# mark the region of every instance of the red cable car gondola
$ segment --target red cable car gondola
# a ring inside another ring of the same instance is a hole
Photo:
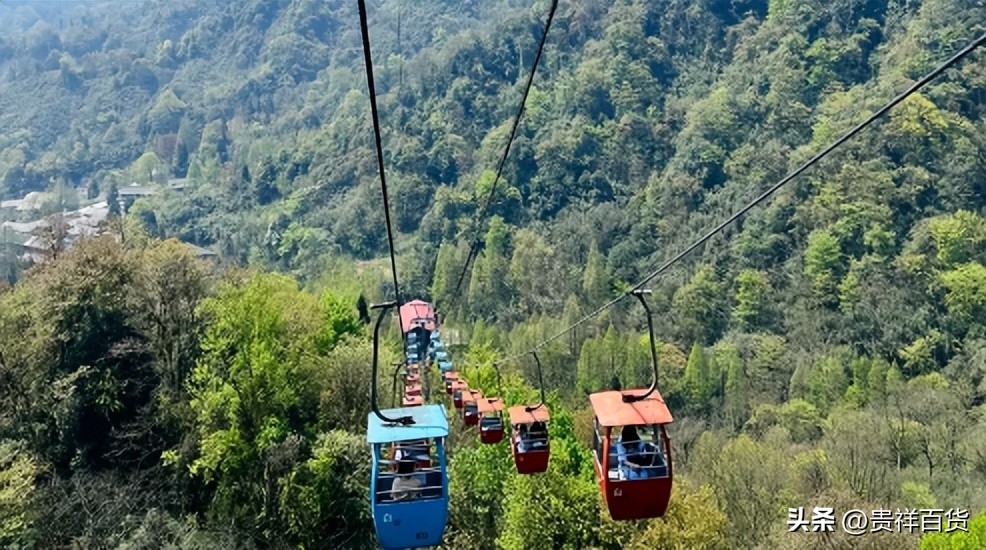
[[[510,407],[508,411],[512,428],[511,449],[517,471],[521,474],[530,474],[546,472],[550,456],[550,443],[547,431],[547,422],[551,419],[548,409],[544,405],[535,408],[525,405]]]
[[[458,380],[458,373],[454,371],[450,371],[443,373],[443,377],[445,384],[446,392],[450,395],[452,395],[452,386],[455,381]]]
[[[481,442],[485,444],[494,444],[500,442],[503,438],[504,432],[503,409],[503,402],[501,398],[496,397],[494,398],[486,398],[478,400],[478,410]]]
[[[532,474],[546,472],[549,463],[550,453],[550,441],[546,424],[550,421],[550,413],[544,402],[544,389],[540,362],[535,352],[531,352],[537,364],[539,385],[541,394],[541,401],[535,405],[521,405],[510,407],[508,411],[512,431],[511,438],[511,450],[518,474]]]
[[[406,395],[403,399],[403,407],[413,407],[422,406],[424,403],[424,397],[421,395],[412,395],[410,396]]]
[[[636,290],[631,293],[640,300],[647,313],[652,361],[654,371],[652,385],[647,389],[597,392],[590,395],[590,401],[595,415],[593,444],[595,470],[602,494],[613,520],[631,520],[660,517],[665,514],[670,500],[673,479],[670,440],[664,427],[674,421],[657,387],[658,378],[656,350],[651,313],[643,296],[651,291]],[[616,440],[613,428],[622,427],[620,437]]]
[[[464,424],[468,426],[476,426],[479,422],[479,416],[478,403],[483,397],[481,392],[477,390],[470,390],[467,392],[463,392],[462,401],[463,405],[462,410],[462,416]]]
[[[458,379],[452,383],[452,395],[454,408],[458,409],[462,409],[464,395],[469,391],[467,383],[463,379]]]

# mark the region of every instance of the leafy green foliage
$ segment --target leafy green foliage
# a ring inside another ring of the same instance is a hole
[[[4,457],[0,463],[0,543],[13,548],[30,546],[33,517],[31,497],[35,490],[35,479],[41,472],[39,466],[30,454],[14,441],[3,441],[0,445],[0,456]]]
[[[455,420],[450,441],[454,496],[448,544],[473,548],[578,547],[802,547],[781,521],[789,504],[869,509],[935,505],[983,510],[986,466],[984,329],[986,274],[983,66],[971,58],[947,73],[650,284],[659,345],[659,388],[674,416],[675,494],[666,520],[617,525],[605,516],[586,451],[591,416],[584,394],[611,387],[647,387],[651,374],[645,319],[633,300],[625,300],[563,335],[558,333],[632,285],[982,31],[984,8],[977,2],[664,2],[587,0],[560,12],[486,219],[477,218],[491,187],[547,5],[510,2],[386,2],[370,11],[402,295],[430,299],[468,342],[453,358],[485,393],[501,392],[510,404],[538,399],[533,361],[502,367],[502,385],[489,363],[550,339],[539,351],[552,416],[553,458],[548,474],[533,479],[512,475],[507,445],[482,446]],[[368,405],[370,343],[352,305],[393,297],[354,10],[350,2],[139,3],[126,13],[89,4],[0,2],[0,198],[47,190],[40,213],[57,213],[104,197],[110,202],[109,234],[64,251],[50,232],[49,263],[26,271],[19,260],[22,241],[4,236],[0,272],[14,286],[0,289],[0,440],[21,442],[2,465],[3,545],[122,547],[371,546],[373,542],[365,500],[367,462],[360,435]],[[214,287],[209,269],[167,236],[214,249],[224,264],[250,265]],[[917,543],[918,536],[831,538],[832,545],[876,547]],[[122,219],[117,198],[134,181],[158,192],[128,206]],[[927,536],[925,545],[976,544],[975,535]],[[0,206],[3,221],[28,221],[31,214]],[[458,275],[475,241],[482,244],[459,286]],[[377,380],[382,402],[391,400],[390,380]],[[382,366],[396,360],[396,349],[383,349]],[[187,176],[182,191],[166,182]]]

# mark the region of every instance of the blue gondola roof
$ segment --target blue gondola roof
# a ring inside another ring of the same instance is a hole
[[[449,427],[445,407],[441,404],[431,404],[417,407],[406,407],[380,410],[384,416],[393,418],[405,416],[411,416],[416,423],[408,426],[395,426],[387,425],[371,411],[368,415],[367,441],[371,444],[384,443],[396,441],[403,441],[428,438],[448,437]]]

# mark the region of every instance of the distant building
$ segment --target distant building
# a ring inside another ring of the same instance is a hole
[[[168,180],[167,185],[168,189],[178,191],[183,191],[186,186],[188,181],[187,178],[173,178]]]
[[[29,222],[4,222],[2,226],[28,237],[20,247],[24,258],[29,259],[37,263],[45,260],[54,245],[64,249],[70,248],[81,238],[98,234],[103,230],[103,224],[109,215],[108,203],[104,201],[77,210],[53,215]]]
[[[118,201],[121,211],[125,213],[137,199],[149,196],[156,194],[156,190],[149,186],[133,183],[129,186],[117,188]]]
[[[195,256],[201,259],[214,260],[218,260],[218,254],[211,250],[195,245],[191,243],[183,243]]]
[[[8,200],[0,202],[0,208],[12,208],[18,211],[27,211],[39,209],[44,201],[52,195],[49,193],[38,192],[30,192],[21,199]]]
[[[23,258],[39,263],[47,259],[54,245],[62,249],[68,249],[84,237],[97,235],[105,231],[105,223],[108,219],[109,209],[106,200],[74,211],[67,212],[28,222],[4,222],[1,227],[11,230],[27,239],[21,244],[15,245],[21,252]],[[211,250],[188,243],[184,243],[198,258],[217,259],[219,255]]]

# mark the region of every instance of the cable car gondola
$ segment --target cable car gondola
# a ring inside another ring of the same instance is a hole
[[[536,353],[532,352],[536,362],[538,371],[538,378],[541,395],[541,401],[534,405],[521,405],[510,407],[508,411],[512,432],[511,437],[511,450],[514,460],[516,469],[519,474],[532,474],[546,472],[550,457],[550,441],[546,424],[550,421],[550,413],[544,401],[544,389],[541,371],[541,365]]]
[[[462,416],[464,424],[468,426],[476,426],[479,422],[479,416],[478,401],[484,398],[479,390],[470,390],[467,392],[463,392],[462,399],[463,406],[462,409]]]
[[[613,520],[633,520],[660,517],[666,513],[672,490],[672,470],[670,440],[664,427],[674,421],[657,387],[658,378],[656,349],[651,314],[643,295],[651,292],[637,290],[632,293],[643,305],[647,314],[653,370],[653,381],[648,389],[597,392],[590,395],[590,400],[595,417],[593,442],[594,464],[602,495]],[[615,437],[615,428],[621,428],[620,438]]]
[[[504,432],[503,409],[503,402],[501,398],[495,397],[493,398],[484,398],[478,400],[478,407],[480,434],[480,439],[483,444],[495,444],[499,442],[503,439]]]
[[[454,409],[463,409],[463,400],[464,396],[469,390],[467,383],[460,378],[452,382],[451,386]]]
[[[380,324],[387,310],[397,305],[395,301],[387,304],[370,306],[374,309],[382,308],[375,325],[371,391],[372,411],[368,414],[367,439],[372,451],[370,494],[372,516],[378,542],[384,549],[391,550],[439,546],[442,542],[448,515],[449,491],[445,444],[449,431],[445,408],[440,404],[423,405],[417,407],[380,410],[377,403],[377,377],[379,330]],[[396,460],[387,460],[384,456],[392,456]]]
[[[443,375],[446,391],[451,397],[452,393],[452,386],[454,382],[458,380],[458,373],[454,371],[446,371]]]
[[[416,407],[423,406],[424,402],[424,397],[421,395],[405,395],[402,402],[404,407]]]
[[[369,413],[367,439],[374,449],[371,482],[372,513],[378,541],[385,550],[436,546],[441,544],[447,520],[448,502],[448,481],[444,442],[449,432],[444,407],[439,404],[411,408],[387,409],[379,412],[385,417],[398,416],[412,419],[412,425],[395,425],[387,420],[382,420],[373,412]],[[430,452],[425,455],[385,461],[379,458],[386,455],[396,456],[396,448],[406,442],[415,442],[423,439],[428,442]],[[430,466],[423,468],[419,467],[424,460]]]

